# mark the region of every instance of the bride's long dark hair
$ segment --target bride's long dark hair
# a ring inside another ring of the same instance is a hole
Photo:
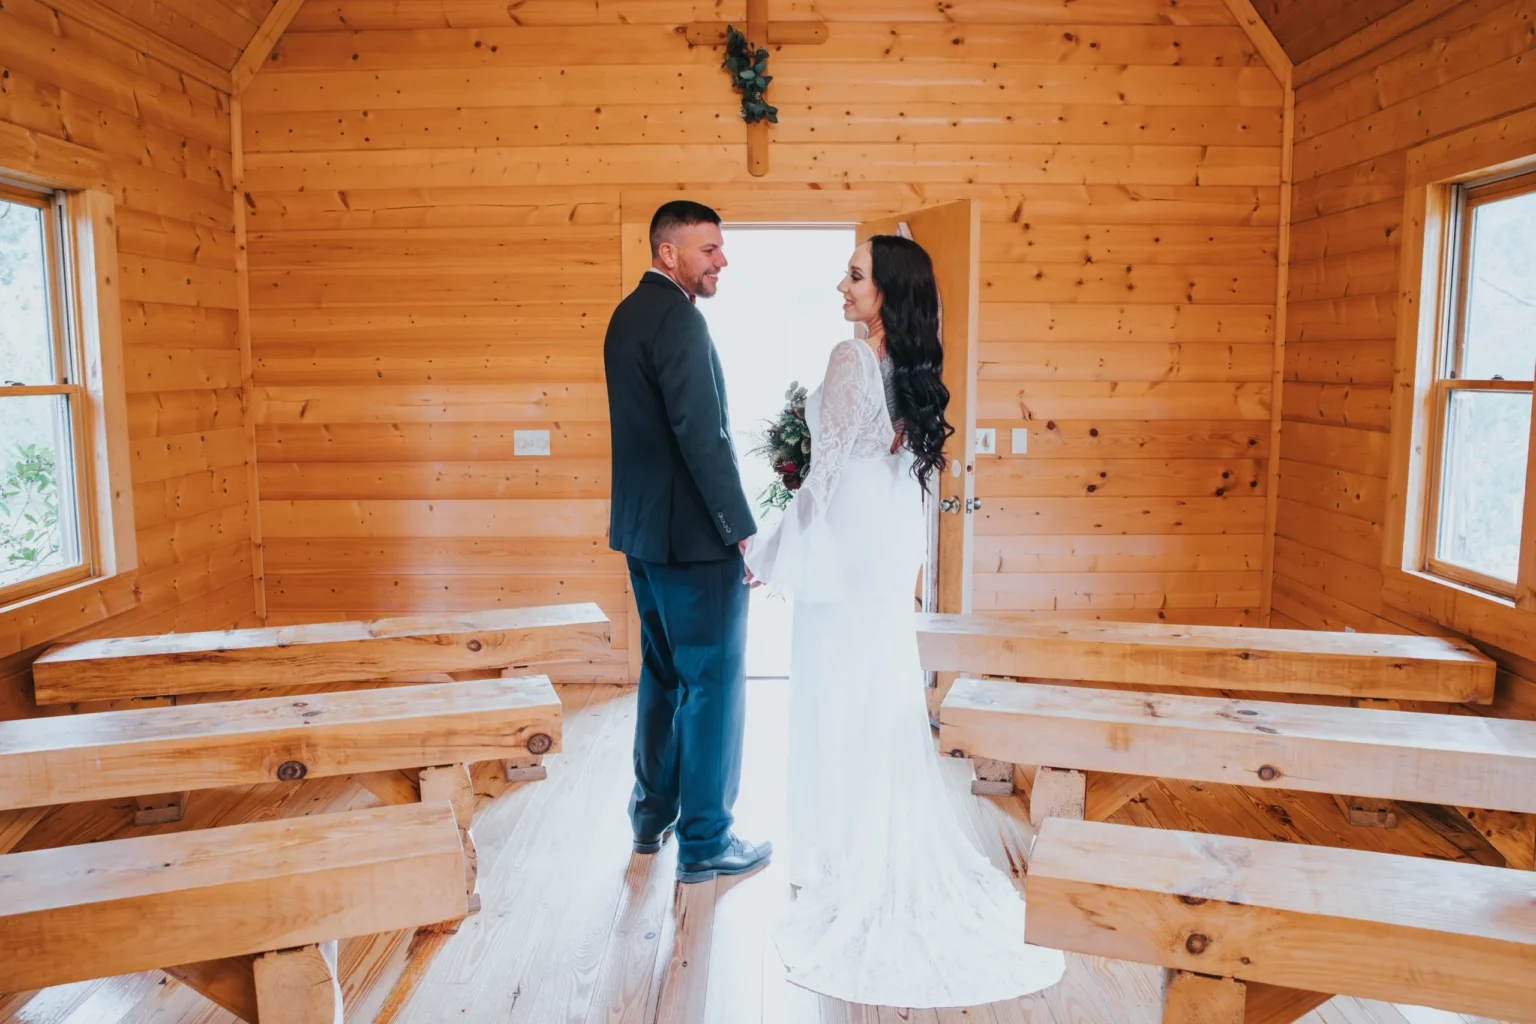
[[[885,346],[892,363],[897,407],[894,411],[902,422],[905,446],[914,456],[913,474],[926,492],[934,471],[941,471],[948,465],[943,450],[946,442],[956,431],[944,416],[951,396],[942,379],[943,353],[939,337],[939,302],[931,259],[917,243],[897,235],[876,235],[871,238],[872,281],[882,296],[880,318],[885,334]]]

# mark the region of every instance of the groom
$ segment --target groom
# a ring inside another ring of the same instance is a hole
[[[740,484],[729,427],[721,366],[696,299],[715,295],[719,271],[726,266],[719,216],[708,206],[677,200],[658,208],[649,227],[652,266],[614,312],[605,337],[604,356],[612,435],[611,548],[625,553],[641,627],[642,662],[634,755],[636,781],[630,804],[635,853],[655,853],[675,827],[679,837],[677,879],[687,883],[751,871],[769,862],[771,843],[754,844],[733,836],[731,809],[738,794],[745,712],[744,655],[749,602],[741,548],[757,528]]]

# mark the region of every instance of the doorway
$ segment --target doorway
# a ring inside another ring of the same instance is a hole
[[[699,303],[720,356],[728,395],[731,426],[743,488],[763,529],[783,513],[761,510],[759,498],[774,478],[765,458],[751,453],[760,444],[765,425],[779,414],[792,381],[813,389],[822,379],[832,347],[853,332],[842,317],[841,299],[836,290],[855,245],[855,226],[773,226],[725,224],[723,231],[727,261],[716,297]],[[760,588],[752,593],[746,662],[748,678],[786,678],[789,671],[790,601]]]

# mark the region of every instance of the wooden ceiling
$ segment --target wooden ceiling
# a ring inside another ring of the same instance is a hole
[[[225,70],[233,69],[242,51],[251,41],[274,6],[275,0],[97,0],[100,5],[162,38],[175,43],[194,54]]]
[[[1408,6],[1411,0],[1254,0],[1255,9],[1267,24],[1294,64],[1298,64],[1314,56],[1402,7]]]
[[[125,21],[176,45],[220,69],[231,71],[280,0],[82,0],[86,3],[111,11]],[[1253,0],[1254,6],[1294,65],[1300,64],[1395,11],[1408,6],[1414,0]],[[297,7],[297,0],[287,0],[285,6]]]

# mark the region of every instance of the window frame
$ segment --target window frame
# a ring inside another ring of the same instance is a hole
[[[1408,151],[1391,427],[1388,512],[1382,552],[1384,604],[1522,656],[1536,659],[1536,464],[1536,450],[1528,457],[1518,572],[1514,585],[1437,558],[1439,495],[1450,393],[1455,390],[1518,391],[1536,396],[1531,381],[1469,380],[1461,377],[1470,219],[1479,205],[1536,189],[1536,109],[1528,109],[1419,146]],[[1536,449],[1536,420],[1533,416],[1533,435],[1527,442]]]
[[[71,272],[76,263],[70,246],[65,198],[60,191],[22,188],[0,181],[0,200],[33,207],[43,212],[45,274],[53,371],[51,382],[19,386],[0,384],[0,399],[43,396],[57,396],[65,398],[70,440],[68,485],[72,494],[73,534],[80,556],[77,564],[0,587],[0,607],[98,575],[96,532],[90,506],[91,488],[84,474],[89,457],[84,409],[90,399],[82,383],[85,361],[77,313],[79,292]]]
[[[1450,185],[1447,244],[1442,255],[1442,286],[1446,296],[1446,318],[1439,328],[1441,352],[1435,375],[1435,419],[1432,432],[1428,520],[1426,524],[1426,569],[1433,575],[1514,601],[1521,581],[1493,577],[1439,557],[1442,489],[1441,482],[1446,467],[1449,436],[1447,423],[1452,391],[1461,390],[1485,392],[1505,391],[1532,394],[1536,381],[1470,378],[1465,375],[1469,285],[1472,261],[1473,221],[1478,209],[1495,202],[1536,193],[1536,170],[1522,169],[1483,180]],[[1524,505],[1536,502],[1528,487]]]
[[[108,157],[96,150],[32,131],[0,118],[0,182],[12,188],[55,193],[62,211],[61,240],[67,253],[65,284],[74,300],[67,322],[75,330],[82,361],[76,372],[85,397],[79,404],[84,455],[76,470],[87,491],[78,511],[89,524],[93,575],[0,605],[0,657],[19,652],[123,613],[141,604],[129,441],[116,228],[116,201]]]

